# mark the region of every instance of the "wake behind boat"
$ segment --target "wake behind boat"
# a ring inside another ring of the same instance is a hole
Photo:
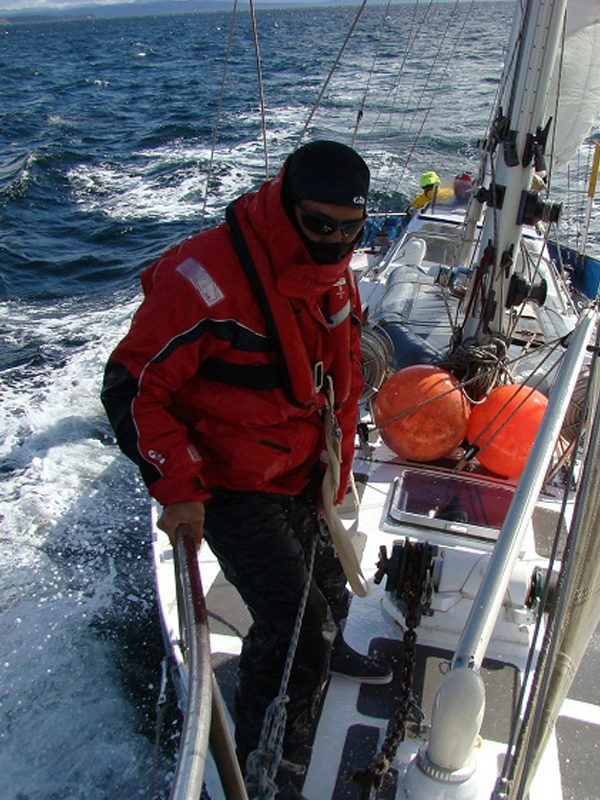
[[[547,228],[559,220],[559,207],[532,188],[534,175],[545,175],[558,137],[551,123],[555,107],[547,95],[562,54],[565,13],[570,26],[576,18],[596,42],[600,25],[600,4],[528,1],[517,8],[495,119],[482,148],[482,167],[466,213],[433,205],[416,214],[399,234],[383,237],[357,252],[354,263],[366,317],[363,357],[366,385],[354,464],[354,489],[338,512],[370,590],[367,596],[353,598],[343,636],[358,651],[384,656],[395,668],[390,686],[365,686],[334,675],[330,680],[310,754],[296,766],[298,786],[308,800],[350,800],[362,798],[543,798],[547,800],[573,796],[563,785],[564,766],[556,736],[556,722],[600,614],[597,527],[599,436],[596,303],[575,304],[570,286],[547,250]],[[154,527],[157,584],[168,648],[174,654],[188,726],[205,725],[199,748],[196,733],[185,734],[173,797],[196,797],[201,776],[212,800],[244,796],[224,787],[234,769],[219,692],[205,695],[202,710],[188,704],[198,680],[210,685],[205,666],[189,664],[191,620],[203,603],[198,593],[188,605],[186,626],[178,622],[185,602],[177,603],[176,575],[196,575],[193,558],[174,572],[172,550],[165,536]],[[216,559],[203,547],[200,570],[210,613],[212,664],[226,702],[230,699],[235,663],[249,618],[224,584]],[[216,757],[204,764],[211,707],[216,720],[212,736]],[[277,758],[277,735],[265,760]],[[266,785],[257,796],[272,797],[274,790]],[[193,789],[186,788],[190,768],[194,771]]]

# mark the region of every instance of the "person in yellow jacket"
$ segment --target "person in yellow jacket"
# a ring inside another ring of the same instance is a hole
[[[420,181],[421,193],[414,198],[408,209],[408,213],[412,215],[417,210],[425,206],[430,203],[446,203],[451,202],[454,198],[454,193],[452,189],[440,186],[440,177],[433,171],[428,171],[421,174]]]

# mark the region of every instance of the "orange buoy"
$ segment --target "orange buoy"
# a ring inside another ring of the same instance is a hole
[[[451,373],[432,365],[417,365],[403,368],[388,379],[381,387],[374,402],[375,422],[385,443],[397,454],[408,459],[418,461],[431,461],[448,455],[465,439],[470,409],[470,404],[461,391],[459,382]]]
[[[486,400],[473,408],[468,424],[467,437],[470,444],[482,448],[477,455],[478,461],[487,469],[497,475],[513,478],[519,477],[522,472],[548,402],[547,398],[541,392],[523,385],[507,385],[498,387],[491,391]]]

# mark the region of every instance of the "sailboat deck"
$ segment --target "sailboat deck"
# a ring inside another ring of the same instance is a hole
[[[401,667],[403,655],[402,629],[386,611],[386,593],[383,585],[372,585],[368,599],[354,598],[345,630],[345,638],[356,650],[384,656],[394,668],[394,680],[387,686],[363,686],[335,677],[331,679],[314,745],[328,750],[328,765],[339,764],[327,774],[308,771],[303,793],[310,800],[360,800],[360,785],[346,779],[350,771],[368,766],[381,743],[401,689]],[[597,644],[592,643],[582,669],[559,718],[556,737],[551,743],[546,765],[539,773],[539,781],[530,798],[584,800],[596,797],[600,778],[600,764],[595,757],[600,719],[600,691],[596,678],[599,662]],[[231,712],[241,640],[249,625],[250,618],[240,598],[226,581],[208,548],[203,548],[201,569],[206,593],[215,673],[227,706]],[[482,672],[486,686],[486,714],[478,756],[499,762],[508,733],[511,709],[519,687],[519,668],[492,658],[485,660]],[[414,703],[427,714],[444,671],[452,656],[452,647],[430,628],[418,630],[416,682],[414,688]],[[400,747],[399,758],[387,777],[379,796],[385,800],[394,800],[397,773],[422,743],[418,724],[412,723],[406,743]],[[371,531],[369,536],[359,531],[357,545],[367,577],[372,577],[375,568],[374,557],[382,539],[391,545],[394,534]],[[540,506],[534,517],[535,550],[541,555],[547,554],[556,522],[554,511]],[[368,510],[369,498],[363,495],[362,506]],[[419,723],[425,727],[432,721],[425,717]],[[364,631],[369,631],[369,640],[364,639]],[[387,491],[381,484],[375,491]],[[207,786],[211,778],[207,772]]]

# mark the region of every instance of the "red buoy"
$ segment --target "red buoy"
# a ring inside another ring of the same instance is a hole
[[[385,443],[397,454],[408,459],[418,461],[432,461],[448,455],[465,439],[470,409],[470,404],[461,391],[459,381],[449,372],[431,365],[417,365],[404,368],[393,375],[381,386],[374,403],[375,422]]]
[[[523,470],[548,402],[546,397],[540,391],[521,385],[508,385],[498,387],[491,391],[486,400],[479,405],[474,406],[468,423],[467,438],[470,444],[482,448],[477,455],[478,461],[487,469],[497,475],[513,478],[519,477]]]

